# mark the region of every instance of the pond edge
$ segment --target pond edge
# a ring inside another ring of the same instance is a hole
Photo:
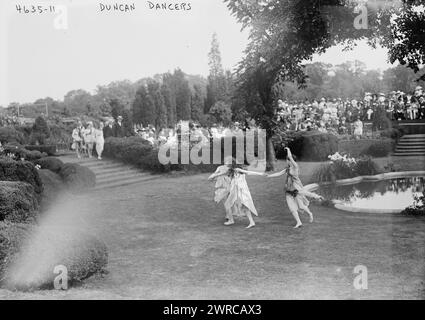
[[[359,176],[353,178],[336,180],[335,182],[313,183],[309,184],[304,187],[306,190],[311,192],[315,190],[322,185],[336,184],[337,185],[346,185],[355,184],[359,183],[363,181],[376,181],[385,180],[393,178],[413,177],[418,176],[425,176],[425,171],[400,171],[398,172],[393,172],[383,173],[375,175],[371,175]],[[351,212],[374,213],[398,213],[401,211],[398,209],[371,209],[350,207],[342,205],[340,201],[332,199],[331,201],[336,209]]]

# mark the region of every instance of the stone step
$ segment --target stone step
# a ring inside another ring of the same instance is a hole
[[[404,142],[407,143],[425,142],[425,139],[419,138],[413,138],[411,139],[402,139],[398,140],[398,143]]]
[[[421,157],[425,156],[425,152],[405,152],[401,153],[397,152],[392,155],[394,156],[416,156]]]
[[[410,134],[402,136],[402,138],[409,137],[414,138],[418,137],[425,138],[425,134]]]
[[[400,138],[400,141],[425,141],[425,138],[423,137],[409,137],[403,136],[405,137]]]
[[[416,149],[421,149],[425,148],[425,145],[397,145],[396,149],[413,149],[411,150]]]
[[[97,183],[95,188],[93,189],[98,190],[108,188],[112,188],[117,187],[130,185],[139,183],[151,180],[157,179],[157,178],[153,176],[148,175],[146,176],[142,176],[131,179],[108,182]]]
[[[400,145],[425,145],[425,141],[401,141],[397,144]]]
[[[408,150],[396,150],[393,152],[397,154],[412,153],[416,153],[425,154],[425,149],[413,149]]]

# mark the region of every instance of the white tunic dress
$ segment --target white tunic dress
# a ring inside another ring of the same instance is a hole
[[[217,179],[215,187],[215,195],[214,199],[217,203],[225,199],[224,205],[227,213],[236,216],[246,216],[249,211],[254,215],[259,216],[254,205],[244,174],[235,172],[232,178],[227,175],[230,167],[224,165],[217,168],[216,173],[222,173]]]

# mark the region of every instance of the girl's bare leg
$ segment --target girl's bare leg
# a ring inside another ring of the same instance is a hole
[[[299,217],[298,210],[298,206],[296,201],[292,196],[288,195],[286,198],[287,204],[290,211],[296,221],[296,226],[295,224],[294,228],[298,228],[303,225]]]
[[[249,224],[246,228],[248,229],[254,227],[255,225],[255,221],[254,221],[252,216],[251,211],[247,210],[247,216],[249,220]]]
[[[223,224],[226,225],[230,225],[234,224],[234,221],[232,213],[230,211],[226,210],[226,217],[227,221]]]
[[[309,215],[310,219],[310,223],[312,223],[314,220],[313,214],[307,206],[302,206],[300,209],[307,213]]]

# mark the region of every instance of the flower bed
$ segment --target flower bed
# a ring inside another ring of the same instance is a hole
[[[350,157],[346,154],[341,154],[337,152],[332,155],[328,156],[330,161],[318,168],[314,174],[315,181],[321,182],[334,181],[344,179],[352,178],[357,176],[368,175],[374,175],[380,172],[378,165],[369,157],[362,157],[358,158]]]

